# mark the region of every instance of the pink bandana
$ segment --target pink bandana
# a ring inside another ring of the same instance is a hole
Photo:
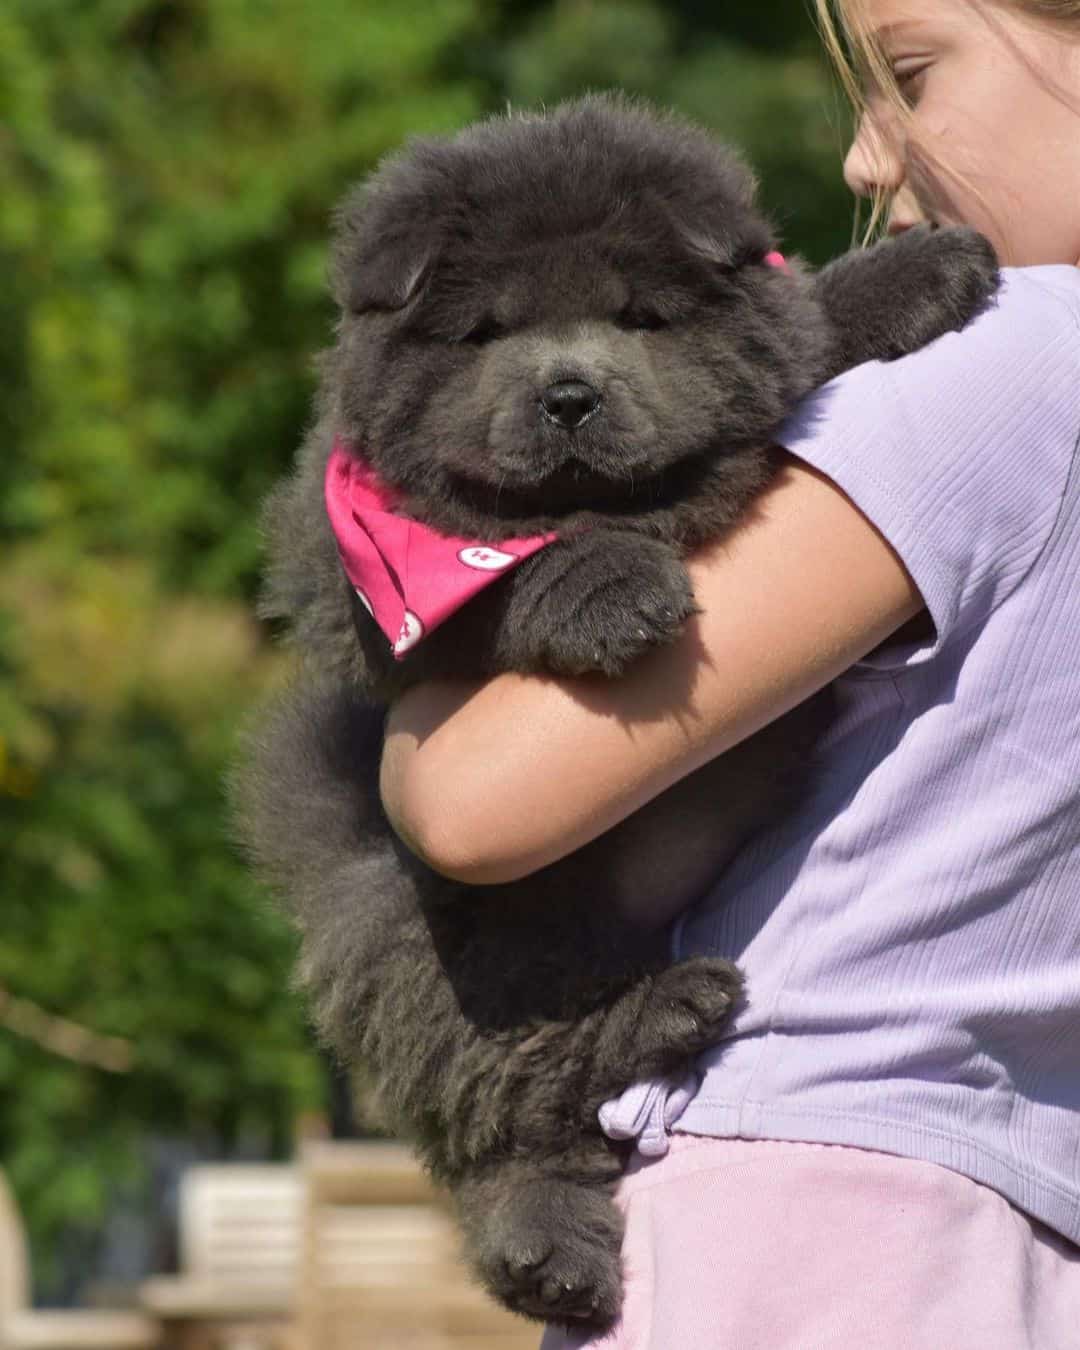
[[[325,502],[346,575],[361,601],[386,635],[397,660],[483,588],[556,538],[556,534],[503,540],[496,545],[443,535],[416,521],[392,512],[401,495],[379,478],[373,468],[335,440],[325,476]]]
[[[380,479],[372,467],[346,448],[342,440],[335,440],[325,475],[325,503],[344,569],[357,595],[386,636],[398,661],[427,634],[493,581],[557,538],[553,533],[540,536],[500,540],[497,545],[443,535],[417,521],[393,513],[400,494]],[[769,266],[789,270],[781,253],[771,252],[764,260]]]

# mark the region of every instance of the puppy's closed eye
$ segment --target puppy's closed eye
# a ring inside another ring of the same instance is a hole
[[[631,304],[624,307],[615,317],[615,326],[628,331],[657,331],[670,327],[671,320],[647,307],[636,304]]]
[[[455,338],[454,341],[478,346],[485,345],[506,335],[509,330],[491,315],[484,315],[475,321],[472,326]]]
[[[403,327],[406,334],[414,340],[424,344],[448,344],[452,346],[484,346],[508,334],[510,330],[489,314],[472,317],[468,316],[454,316],[430,309],[425,311],[420,311]]]

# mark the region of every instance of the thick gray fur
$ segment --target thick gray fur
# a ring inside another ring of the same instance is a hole
[[[779,462],[771,444],[779,424],[803,395],[851,364],[899,357],[964,324],[993,298],[998,274],[990,245],[970,230],[924,228],[839,260],[816,275],[796,259],[787,274],[764,265],[775,234],[754,204],[755,181],[738,157],[699,128],[625,98],[591,96],[540,114],[492,118],[448,140],[412,140],[339,208],[332,275],[341,314],[335,346],[323,356],[316,416],[291,477],[271,496],[265,516],[270,554],[263,613],[286,619],[304,658],[296,682],[256,724],[233,782],[239,832],[260,872],[280,893],[302,936],[301,976],[325,1041],[375,1079],[390,1115],[455,1198],[473,1271],[505,1305],[542,1320],[609,1325],[620,1307],[620,1219],[609,1197],[626,1157],[597,1127],[597,1106],[640,1078],[683,1073],[698,1051],[720,1039],[740,986],[736,968],[718,957],[669,963],[664,936],[616,917],[615,908],[654,893],[700,895],[748,833],[800,791],[829,702],[820,696],[700,770],[583,850],[514,884],[472,888],[434,874],[397,840],[379,803],[378,774],[385,706],[408,684],[436,676],[485,676],[502,670],[621,674],[648,647],[673,640],[696,607],[682,558],[744,517]],[[356,445],[404,495],[407,513],[447,533],[489,541],[557,529],[563,537],[504,576],[398,662],[346,583],[323,508],[323,470],[335,434]],[[571,431],[544,416],[537,400],[557,380],[585,381],[602,396],[596,415]]]

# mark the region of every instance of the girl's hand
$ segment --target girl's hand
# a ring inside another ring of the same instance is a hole
[[[687,565],[701,613],[692,617],[675,643],[648,651],[620,680],[591,675],[569,678],[501,675],[487,682],[433,682],[410,689],[393,707],[388,721],[381,780],[382,799],[395,830],[435,871],[473,885],[514,881],[583,846],[695,769],[795,706],[859,660],[922,610],[923,601],[903,564],[874,526],[830,480],[789,455],[773,483],[725,540],[693,554]]]

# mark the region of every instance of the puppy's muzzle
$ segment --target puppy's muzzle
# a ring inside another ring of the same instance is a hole
[[[582,425],[594,415],[600,405],[600,394],[591,386],[581,381],[563,381],[549,386],[540,398],[541,412],[548,420],[565,429],[572,430]]]

